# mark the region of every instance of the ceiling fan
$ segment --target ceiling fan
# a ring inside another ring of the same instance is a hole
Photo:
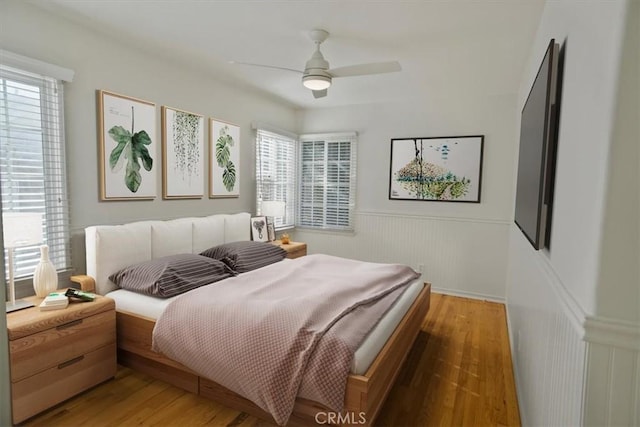
[[[320,45],[330,36],[328,31],[320,29],[315,29],[309,32],[310,39],[316,44],[316,49],[312,56],[306,63],[304,71],[275,66],[250,63],[233,61],[231,63],[277,69],[295,72],[302,75],[302,82],[305,87],[312,90],[314,98],[320,98],[327,95],[327,91],[335,77],[346,77],[388,73],[401,71],[401,67],[398,61],[361,64],[330,69],[329,62],[325,59],[320,50]]]

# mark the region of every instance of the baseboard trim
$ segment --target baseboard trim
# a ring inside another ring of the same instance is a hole
[[[484,300],[504,304],[506,303],[505,299],[501,297],[470,292],[467,291],[455,290],[444,288],[432,287],[432,292],[437,293],[453,296],[463,297],[478,300]]]
[[[523,426],[529,425],[526,412],[524,411],[525,407],[523,400],[522,390],[524,390],[520,377],[520,371],[518,365],[518,358],[516,354],[517,349],[515,346],[515,338],[511,323],[509,304],[505,303],[507,330],[509,338],[513,372],[516,389],[516,394],[521,424]]]

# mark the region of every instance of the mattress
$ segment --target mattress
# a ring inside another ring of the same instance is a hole
[[[423,287],[421,279],[415,279],[407,288],[391,307],[370,333],[365,338],[355,353],[351,368],[352,373],[360,375],[365,373],[384,345],[419,294]],[[164,298],[159,298],[140,294],[122,289],[118,289],[107,294],[114,300],[116,305],[116,310],[130,313],[156,320],[172,300],[178,297]]]

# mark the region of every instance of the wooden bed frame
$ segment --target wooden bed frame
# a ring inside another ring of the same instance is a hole
[[[205,217],[180,218],[167,221],[143,221],[113,226],[93,226],[85,228],[85,244],[88,276],[73,276],[72,281],[77,282],[83,290],[96,291],[104,295],[118,287],[108,279],[112,273],[132,264],[178,253],[197,253],[219,244],[250,239],[250,213],[244,212],[235,214],[218,214]],[[431,284],[425,283],[420,293],[364,375],[353,375],[348,376],[345,400],[345,411],[338,424],[372,425],[418,333],[429,308]],[[211,381],[198,375],[186,367],[151,350],[154,320],[131,313],[120,311],[116,313],[118,357],[120,363],[184,389],[272,422],[273,418],[250,401]],[[316,402],[298,399],[288,425],[318,425],[314,418],[317,412],[331,412]]]
[[[176,386],[211,399],[224,405],[250,414],[276,424],[270,414],[264,411],[250,401],[212,381],[199,376],[188,368],[151,350],[153,328],[155,320],[134,314],[120,311],[116,313],[117,331],[118,360],[121,364]],[[345,417],[355,425],[366,426],[372,425],[382,406],[415,340],[429,308],[431,284],[425,283],[421,291],[380,352],[364,375],[349,374],[345,398]],[[330,410],[315,402],[298,398],[288,426],[318,426],[315,417],[318,412],[330,412]],[[361,412],[367,421],[362,424],[360,417]],[[344,425],[353,425],[347,421]]]

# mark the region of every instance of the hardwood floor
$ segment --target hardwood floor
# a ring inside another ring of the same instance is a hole
[[[505,306],[499,304],[431,293],[431,307],[412,350],[381,411],[375,424],[381,426],[516,426],[520,424],[506,324]],[[243,427],[272,425],[253,417],[225,407],[121,366],[115,379],[94,388],[43,413],[23,424],[27,426],[128,426],[132,425],[161,426],[192,426],[205,425]]]
[[[505,305],[495,303],[442,295],[432,293],[431,307],[416,341],[400,374],[376,422],[380,426],[516,426],[520,423],[506,323]]]

